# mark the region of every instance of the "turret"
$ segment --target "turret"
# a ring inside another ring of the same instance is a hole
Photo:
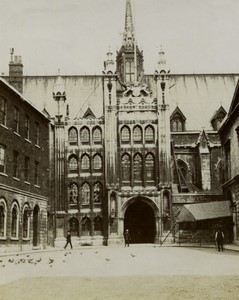
[[[57,103],[57,107],[56,118],[60,121],[62,117],[64,121],[64,119],[66,115],[66,111],[65,102],[66,100],[65,87],[63,79],[59,73],[53,88],[53,97],[54,99]]]

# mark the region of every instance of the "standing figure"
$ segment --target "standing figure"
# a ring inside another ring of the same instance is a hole
[[[71,238],[71,235],[69,230],[66,238],[66,244],[64,248],[65,250],[68,244],[70,244],[72,250],[73,246],[72,248]]]
[[[220,253],[220,250],[223,251],[223,248],[224,236],[223,232],[221,228],[219,228],[216,233],[215,236],[215,240],[217,244],[218,250]]]
[[[125,243],[125,247],[128,246],[129,248],[130,238],[131,240],[130,235],[130,234],[128,229],[127,228],[124,234]]]

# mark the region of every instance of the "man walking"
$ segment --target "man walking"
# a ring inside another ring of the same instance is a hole
[[[71,235],[69,230],[66,238],[66,244],[64,248],[65,250],[68,244],[70,244],[72,250],[73,246],[72,248],[71,238]]]
[[[129,248],[130,238],[131,240],[130,236],[129,231],[127,228],[124,235],[125,243],[125,247],[128,246]]]

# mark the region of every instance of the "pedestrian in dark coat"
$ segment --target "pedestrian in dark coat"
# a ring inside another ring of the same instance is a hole
[[[130,240],[131,240],[129,231],[127,228],[124,234],[125,243],[125,247],[128,246],[129,247]]]
[[[72,250],[73,246],[72,248],[71,235],[69,231],[68,232],[66,239],[66,243],[64,248],[66,249],[67,245],[70,244]]]
[[[216,233],[215,236],[215,240],[217,244],[218,250],[220,253],[220,250],[223,251],[224,235],[224,234],[221,228],[219,228]]]

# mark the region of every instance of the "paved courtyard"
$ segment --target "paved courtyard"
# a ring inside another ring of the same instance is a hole
[[[230,251],[218,252],[213,248],[206,249],[200,248],[166,247],[161,247],[150,245],[133,245],[129,248],[119,247],[110,247],[88,248],[43,252],[0,257],[0,299],[85,299],[90,300],[123,299],[239,299],[239,253]]]

